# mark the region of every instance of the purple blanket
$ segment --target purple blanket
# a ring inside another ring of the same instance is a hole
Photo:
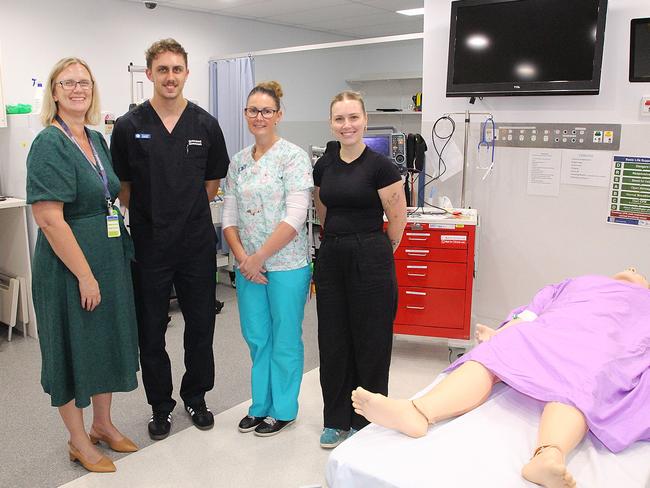
[[[573,405],[582,412],[592,433],[611,451],[619,452],[638,440],[650,440],[650,291],[640,286],[602,276],[583,276],[545,287],[536,294],[531,303],[512,312],[509,317],[526,309],[536,312],[538,318],[531,322],[523,322],[508,328],[463,356],[449,367],[449,372],[469,360],[480,362],[508,385],[524,394],[544,402],[555,401]]]

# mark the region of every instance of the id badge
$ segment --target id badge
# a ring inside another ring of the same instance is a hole
[[[118,212],[113,211],[110,216],[106,216],[107,230],[107,236],[110,238],[116,238],[121,236],[121,234],[118,215],[115,214]]]

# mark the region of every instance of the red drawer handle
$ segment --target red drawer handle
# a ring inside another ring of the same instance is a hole
[[[424,237],[428,237],[432,234],[428,233],[412,233],[408,232],[407,231],[406,236],[410,237],[411,236]]]
[[[428,294],[425,292],[407,291],[406,292],[407,295],[412,295],[425,296]]]
[[[412,277],[425,277],[428,276],[424,273],[407,273],[407,276]]]
[[[406,308],[408,309],[417,310],[424,310],[425,308],[426,307],[414,306],[408,306],[407,304]]]
[[[426,238],[418,238],[408,237],[407,239],[410,241],[425,241],[428,239]]]

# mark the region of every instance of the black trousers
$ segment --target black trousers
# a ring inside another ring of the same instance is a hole
[[[138,329],[142,378],[148,402],[154,410],[172,411],[177,402],[171,397],[173,388],[170,359],[165,347],[170,292],[173,284],[184,321],[184,358],[185,370],[179,394],[186,405],[197,405],[203,401],[205,393],[214,387],[214,368],[213,341],[215,321],[216,260],[212,254],[201,253],[205,256],[183,259],[172,264],[144,265],[135,261],[132,266]]]
[[[392,248],[388,238],[383,232],[338,236],[325,236],[321,245],[315,267],[314,277],[316,286],[320,364],[320,378],[324,403],[324,426],[344,430],[351,428],[360,429],[369,423],[366,419],[354,413],[350,399],[351,391],[358,386],[387,395],[388,391],[388,381],[391,356],[393,323],[397,305],[397,288]]]

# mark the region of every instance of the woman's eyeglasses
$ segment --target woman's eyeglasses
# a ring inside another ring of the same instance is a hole
[[[244,113],[247,117],[252,119],[257,117],[258,114],[261,114],[262,118],[266,119],[270,119],[279,110],[268,108],[259,109],[255,107],[247,107],[244,109]]]
[[[93,82],[90,80],[83,80],[77,81],[69,79],[70,80],[63,80],[56,83],[60,84],[63,89],[67,91],[70,91],[75,89],[77,85],[83,90],[90,90],[93,86]]]

